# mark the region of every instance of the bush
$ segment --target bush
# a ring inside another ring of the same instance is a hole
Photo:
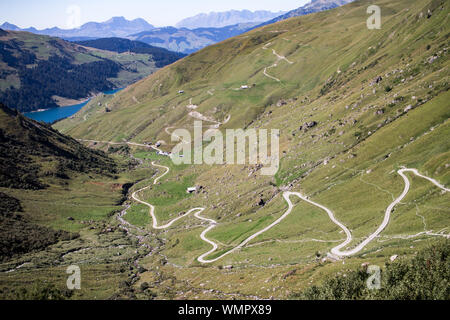
[[[351,271],[333,278],[328,278],[321,286],[313,286],[300,293],[293,296],[295,298],[310,300],[359,300],[370,299],[393,300],[450,300],[450,240],[444,240],[422,251],[412,259],[395,261],[395,263],[387,263],[382,273],[381,284],[381,290],[369,290],[366,285],[369,275],[365,269]]]
[[[4,193],[0,192],[0,261],[4,261],[14,256],[34,251],[39,251],[44,249],[48,246],[62,240],[71,240],[79,237],[79,234],[73,234],[63,231],[56,231],[49,228],[37,225],[30,222],[24,217],[17,213],[22,211],[22,207],[20,201]]]
[[[72,291],[66,289],[62,290],[58,289],[55,285],[39,281],[30,288],[22,288],[10,294],[10,298],[14,300],[42,301],[59,300],[65,300],[71,297]]]
[[[145,290],[149,289],[150,286],[149,285],[147,282],[145,282],[141,284],[140,289],[143,291],[147,291]]]

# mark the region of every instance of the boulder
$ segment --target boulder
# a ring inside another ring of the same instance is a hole
[[[261,207],[265,206],[266,203],[264,199],[261,198],[258,203],[258,206],[262,206]]]
[[[279,100],[277,103],[277,107],[281,107],[282,106],[287,105],[287,101],[282,99],[283,100]]]
[[[374,81],[375,84],[378,84],[384,79],[380,76],[379,76],[375,78]]]
[[[313,121],[305,123],[305,125],[304,126],[309,129],[316,127],[318,124],[316,121]]]

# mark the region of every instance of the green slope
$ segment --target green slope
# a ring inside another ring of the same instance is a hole
[[[79,100],[83,100],[99,92],[127,86],[151,74],[160,68],[177,60],[183,56],[163,49],[154,48],[144,44],[147,48],[137,52],[109,51],[88,47],[89,42],[84,46],[59,39],[25,32],[3,31],[0,35],[0,100],[11,107],[23,111],[30,111],[38,109],[74,104]],[[126,40],[117,38],[105,39],[108,46],[114,49]],[[96,47],[97,41],[93,41],[92,46]]]
[[[219,121],[232,117],[222,128],[266,128],[281,129],[281,168],[275,177],[261,177],[253,166],[196,166],[174,167],[161,184],[144,192],[141,197],[151,202],[159,198],[157,213],[164,222],[193,207],[206,207],[204,215],[220,222],[207,236],[221,247],[211,258],[234,247],[281,216],[288,209],[281,190],[301,191],[334,211],[337,218],[351,230],[354,238],[349,247],[354,247],[377,229],[383,220],[386,208],[403,190],[404,182],[396,172],[401,166],[414,168],[448,186],[450,182],[449,160],[449,100],[448,24],[449,2],[440,0],[396,1],[383,0],[376,4],[382,8],[382,29],[368,31],[366,10],[372,1],[358,1],[334,10],[292,19],[261,28],[205,49],[161,70],[107,100],[109,113],[95,103],[73,118],[55,124],[56,128],[76,138],[110,141],[142,142],[164,140],[163,148],[170,150],[172,145],[165,128],[173,127],[192,129],[193,121],[186,106],[192,103],[199,106],[196,111]],[[200,266],[195,258],[211,249],[199,236],[203,229],[194,218],[181,221],[164,235],[167,240],[162,248],[165,260],[185,268],[175,268],[149,256],[144,262],[149,271],[142,275],[141,282],[153,282],[156,272],[166,274],[180,282],[225,293],[283,298],[289,297],[293,288],[301,289],[345,268],[359,266],[365,262],[383,265],[391,255],[412,256],[419,249],[447,234],[450,223],[448,193],[443,193],[424,179],[409,175],[412,185],[407,197],[396,207],[387,229],[356,256],[341,262],[320,262],[324,255],[345,238],[324,212],[297,199],[291,215],[280,224],[251,242],[248,246],[210,266]],[[182,186],[182,177],[194,177],[193,185],[203,185],[204,192],[172,201],[167,198],[167,191]],[[214,267],[231,264],[240,272],[228,272]],[[132,220],[146,223],[144,219],[136,217],[141,210],[137,206]],[[316,121],[316,127],[306,129],[305,123]],[[180,296],[194,299],[195,293]],[[249,84],[249,90],[235,90]]]
[[[0,299],[38,299],[38,292],[45,293],[43,282],[66,294],[62,298],[85,299],[106,299],[120,293],[120,283],[129,280],[124,268],[130,271],[129,261],[133,261],[145,253],[140,246],[121,229],[115,215],[122,207],[127,189],[136,181],[141,180],[154,172],[147,169],[133,169],[134,165],[117,157],[87,148],[68,136],[63,135],[45,124],[33,121],[0,104],[0,272]],[[66,267],[79,262],[83,269],[83,281],[86,286],[84,290],[75,293],[66,291]]]

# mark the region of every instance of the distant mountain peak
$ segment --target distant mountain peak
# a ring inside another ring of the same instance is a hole
[[[117,17],[113,17],[105,22],[99,24],[106,24],[118,26],[125,26],[129,27],[136,26],[144,26],[148,28],[152,28],[154,27],[145,20],[141,18],[137,18],[133,20],[127,20],[125,17],[121,16],[115,16]]]
[[[115,16],[117,17],[113,17],[109,20],[107,21],[128,21],[125,17],[121,16]]]
[[[103,23],[106,24],[121,23],[125,23],[129,21],[122,16],[116,16],[118,17],[113,17]]]
[[[350,2],[355,1],[353,0],[310,0],[312,1],[304,6],[307,7],[320,5],[324,6],[331,5],[340,5],[338,6],[344,5]]]
[[[33,33],[46,35],[63,38],[94,38],[117,37],[126,37],[131,34],[137,33],[154,29],[154,27],[145,20],[141,18],[139,18],[132,20],[128,20],[122,16],[116,16],[104,22],[88,22],[79,27],[74,29],[64,30],[56,27],[39,30],[32,28],[22,29],[14,25],[7,22],[0,26],[1,29],[16,31],[28,31]]]
[[[256,27],[256,28],[261,26],[270,24],[287,19],[294,17],[300,16],[322,11],[328,10],[342,6],[354,1],[356,0],[312,0],[303,6],[288,12],[264,23]]]
[[[6,30],[16,31],[20,31],[21,29],[17,26],[8,22],[6,22],[1,25],[0,26],[1,29]]]
[[[254,23],[263,22],[279,16],[286,12],[274,12],[259,10],[261,11],[239,10],[229,10],[231,11],[219,12],[202,13],[195,16],[184,19],[175,25],[179,28],[197,29],[198,28],[222,28],[222,27],[234,25],[242,23]]]
[[[132,21],[132,22],[145,23],[147,23],[148,25],[148,23],[145,19],[141,18],[137,18],[133,20]]]

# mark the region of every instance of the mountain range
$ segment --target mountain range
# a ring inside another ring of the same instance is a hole
[[[151,45],[187,54],[194,52],[207,46],[224,40],[231,37],[241,34],[259,24],[261,22],[231,25],[220,28],[199,28],[195,29],[168,27],[156,28],[141,19],[129,21],[122,17],[115,17],[104,23],[89,22],[77,29],[65,30],[57,28],[51,28],[42,30],[38,30],[34,28],[21,29],[15,25],[6,22],[0,26],[0,29],[14,31],[24,31],[42,35],[57,37],[70,41],[84,41],[105,38],[119,37],[134,40],[141,41]]]
[[[121,37],[126,37],[131,34],[137,33],[148,30],[154,29],[154,27],[143,19],[137,19],[130,21],[122,17],[114,17],[104,22],[89,22],[75,29],[61,29],[56,27],[39,30],[33,27],[22,29],[15,25],[6,22],[0,26],[0,29],[16,31],[27,31],[32,33],[46,35],[70,40],[75,38],[79,39],[94,38]]]
[[[217,28],[201,28],[190,30],[192,29],[182,28],[180,29],[172,27],[159,28],[128,36],[131,39],[139,41],[152,45],[165,48],[169,50],[189,54],[197,51],[205,47],[244,33],[255,26],[255,23],[247,23]]]
[[[257,27],[271,24],[288,19],[294,17],[300,16],[332,9],[338,7],[339,7],[352,2],[356,0],[311,0],[311,2],[303,6],[274,18],[263,23],[257,26]]]
[[[245,23],[254,23],[267,21],[282,15],[286,12],[281,11],[277,12],[266,11],[262,10],[253,12],[249,10],[230,10],[232,11],[220,12],[202,13],[195,16],[184,19],[175,25],[178,28],[186,28],[190,29],[205,28],[221,28],[227,26]]]
[[[331,9],[353,1],[354,0],[312,0],[312,2],[287,13],[280,12],[260,11],[252,12],[248,10],[239,11],[235,10],[217,13],[202,14],[182,20],[174,27],[166,27],[156,28],[143,19],[128,20],[123,17],[115,17],[103,23],[91,22],[87,23],[76,29],[65,30],[55,27],[42,30],[31,28],[22,29],[15,25],[6,22],[0,26],[3,30],[23,31],[63,38],[70,41],[81,41],[102,38],[118,37],[141,41],[151,45],[187,54],[192,53],[209,45],[220,42],[226,39],[246,32],[256,27],[284,20],[293,17]]]

